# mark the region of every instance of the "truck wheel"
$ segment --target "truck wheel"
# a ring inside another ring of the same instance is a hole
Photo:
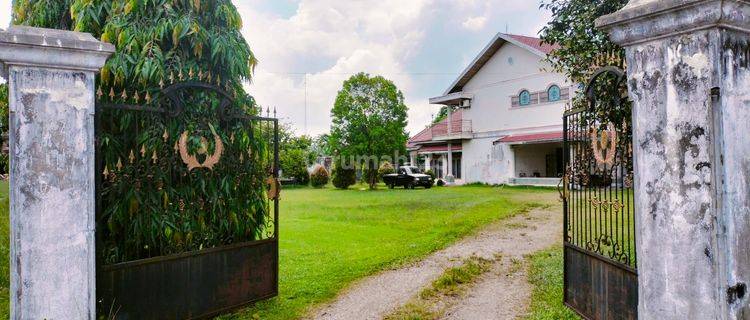
[[[415,184],[414,183],[410,183],[409,186],[409,188],[413,190],[414,188],[415,190]]]
[[[433,186],[429,184],[425,185],[426,190],[427,189],[429,189]]]
[[[388,184],[388,188],[390,189],[394,189],[394,184]]]
[[[404,189],[413,189],[413,184],[410,182],[404,185]]]

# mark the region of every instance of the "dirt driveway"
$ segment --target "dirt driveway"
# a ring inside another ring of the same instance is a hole
[[[534,194],[535,200],[547,204],[544,208],[535,209],[523,214],[519,214],[489,226],[475,235],[469,237],[414,264],[397,269],[388,271],[363,279],[338,296],[335,300],[312,314],[313,319],[347,320],[352,319],[381,319],[407,302],[446,270],[459,264],[465,259],[473,255],[496,260],[491,271],[478,280],[472,288],[464,295],[451,302],[443,316],[447,319],[514,319],[525,314],[530,297],[531,289],[526,279],[525,268],[518,268],[519,261],[523,261],[523,256],[549,247],[562,241],[562,212],[554,194]]]

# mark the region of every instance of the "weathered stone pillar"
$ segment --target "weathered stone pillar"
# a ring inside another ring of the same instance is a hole
[[[636,214],[639,285],[639,317],[643,319],[748,319],[750,313],[747,286],[750,281],[750,3],[743,0],[634,0],[619,12],[599,19],[597,24],[609,32],[613,41],[626,47],[630,96],[634,103],[634,148],[636,179]]]
[[[0,31],[0,68],[9,85],[10,121],[10,169],[11,263],[10,286],[11,319],[95,319],[95,216],[94,197],[95,181],[94,146],[95,74],[114,50],[112,45],[101,43],[88,34],[55,30],[21,27],[12,27],[6,31]]]

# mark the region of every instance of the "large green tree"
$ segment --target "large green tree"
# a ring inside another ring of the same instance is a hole
[[[218,117],[213,117],[221,96],[197,89],[184,94],[193,113],[185,112],[170,121],[156,114],[139,114],[135,122],[133,113],[109,110],[109,120],[101,122],[99,153],[103,162],[101,200],[104,208],[97,219],[102,222],[103,244],[97,248],[107,264],[254,240],[267,236],[267,226],[264,187],[260,182],[266,178],[270,160],[266,157],[268,133],[238,125],[220,128]],[[13,4],[13,24],[88,32],[95,37],[116,47],[116,52],[108,61],[97,78],[99,99],[141,104],[156,100],[162,88],[183,81],[198,81],[217,85],[235,97],[236,103],[233,107],[253,112],[254,101],[242,88],[243,83],[250,80],[257,61],[241,33],[242,21],[231,0],[15,0]],[[209,153],[215,152],[217,144],[201,143],[201,132],[219,135],[226,152],[212,170],[192,170],[175,164],[179,157],[174,150],[178,136],[187,128],[193,131],[186,145],[197,157],[203,147]]]
[[[250,80],[252,71],[257,62],[241,33],[242,21],[231,0],[15,0],[13,4],[13,24],[72,30],[90,33],[101,40],[116,45],[116,52],[102,69],[99,78],[99,85],[105,95],[111,91],[120,96],[123,90],[130,96],[136,91],[154,90],[184,79],[199,79],[217,84],[235,94],[242,106],[252,106],[253,102],[242,88],[243,82]]]
[[[437,115],[433,118],[432,124],[435,124],[446,119],[448,115],[449,109],[451,113],[455,112],[458,108],[457,106],[442,106],[439,111]]]
[[[311,152],[312,138],[306,135],[296,136],[293,126],[289,123],[284,123],[279,126],[280,162],[280,166],[283,178],[294,178],[298,184],[307,185],[310,177],[307,168],[315,161],[315,155]]]
[[[622,49],[610,41],[608,35],[595,27],[595,21],[598,17],[615,12],[627,4],[628,0],[544,0],[540,8],[548,10],[552,13],[552,19],[540,32],[542,40],[560,47],[551,53],[548,60],[556,71],[568,75],[571,80],[578,83],[586,83],[594,70],[599,66],[621,64],[623,53]]]
[[[343,88],[339,91],[331,113],[333,121],[330,136],[331,147],[342,160],[349,160],[349,166],[353,160],[365,172],[365,178],[371,189],[375,189],[378,179],[377,172],[380,162],[384,159],[391,159],[391,163],[399,160],[392,157],[397,154],[404,155],[408,136],[405,130],[407,123],[407,107],[404,103],[404,97],[392,81],[386,79],[381,76],[373,76],[363,73],[359,73],[346,80],[343,84]]]

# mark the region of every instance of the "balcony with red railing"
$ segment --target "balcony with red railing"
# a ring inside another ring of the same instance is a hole
[[[450,126],[445,122],[437,123],[430,128],[433,141],[464,140],[473,138],[472,120],[452,120]]]

